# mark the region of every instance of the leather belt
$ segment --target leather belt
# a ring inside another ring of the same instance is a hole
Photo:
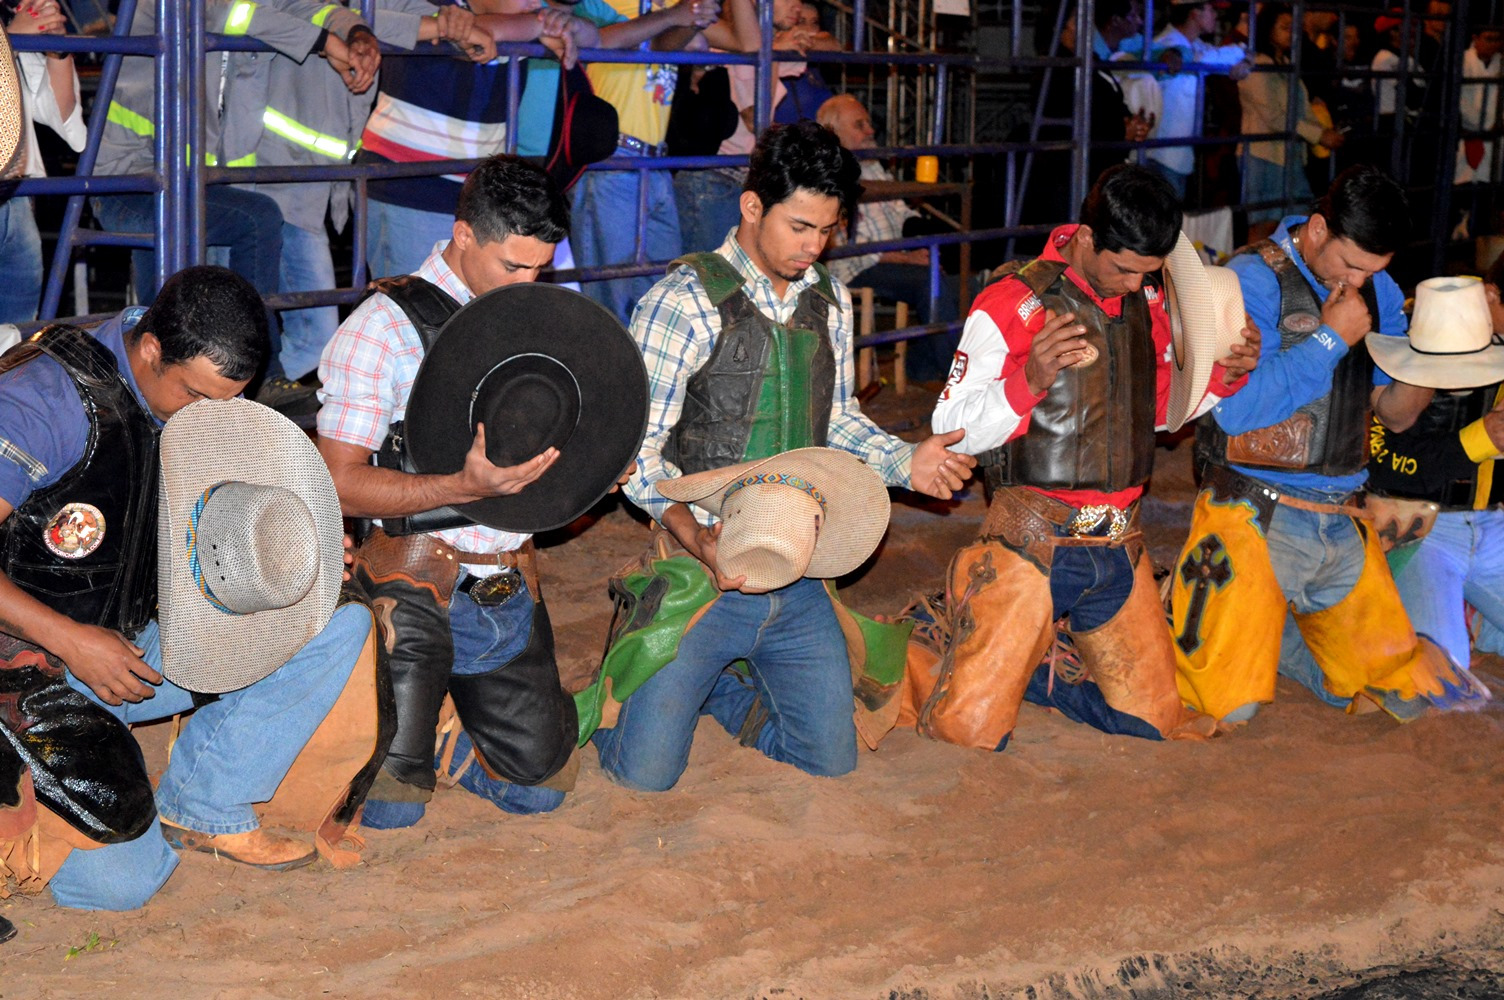
[[[1070,534],[1052,539],[1056,546],[1119,546],[1142,534],[1137,529],[1138,505],[1137,500],[1126,509],[1107,504],[1091,504],[1077,508],[1031,489],[1019,487],[1005,487],[998,492],[1005,492],[1010,500],[1019,504],[1053,525],[1066,529]],[[1105,528],[1105,533],[1097,533]]]
[[[1331,514],[1362,518],[1367,516],[1363,508],[1356,502],[1358,494],[1350,494],[1340,502],[1327,503],[1289,496],[1276,488],[1225,466],[1209,464],[1204,472],[1202,485],[1229,499],[1245,499],[1254,503],[1266,528],[1274,506],[1278,504],[1299,510],[1321,514]]]
[[[625,133],[619,133],[617,141],[617,148],[637,156],[654,157],[666,155],[666,143],[651,144]]]

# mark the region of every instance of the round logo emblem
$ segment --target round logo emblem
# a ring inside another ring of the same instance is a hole
[[[1072,362],[1068,367],[1077,368],[1084,368],[1089,366],[1095,362],[1099,356],[1099,350],[1094,346],[1089,344],[1073,353],[1079,356],[1076,361]]]
[[[66,559],[81,559],[93,553],[103,541],[106,528],[104,514],[96,507],[86,503],[71,503],[60,509],[48,523],[43,532],[43,539],[46,546],[53,554]]]
[[[1320,316],[1314,313],[1302,311],[1297,311],[1282,318],[1281,325],[1293,333],[1306,334],[1312,333],[1318,329],[1321,324]]]

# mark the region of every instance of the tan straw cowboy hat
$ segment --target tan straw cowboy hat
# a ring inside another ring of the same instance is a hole
[[[1408,338],[1370,332],[1365,339],[1372,357],[1380,369],[1398,381],[1438,389],[1458,389],[1489,385],[1504,379],[1504,344],[1493,332],[1484,285],[1480,278],[1462,276],[1429,278],[1417,285]]]
[[[657,483],[659,492],[668,499],[694,504],[720,517],[723,525],[717,545],[718,568],[726,578],[747,577],[741,589],[751,594],[782,588],[803,577],[833,578],[857,569],[875,549],[889,524],[890,502],[880,475],[853,455],[830,448],[813,447]]]
[[[1242,331],[1246,323],[1242,292],[1236,276],[1230,269],[1205,264],[1183,231],[1164,264],[1167,307],[1171,320],[1173,355],[1170,394],[1166,417],[1168,430],[1177,431],[1195,412],[1205,395],[1217,361],[1227,356],[1233,345],[1242,342]]]
[[[0,29],[0,177],[9,177],[15,170],[25,150],[21,90],[10,43],[4,31]]]
[[[158,536],[159,618],[163,675],[183,689],[217,694],[245,687],[277,670],[325,627],[334,613],[343,573],[343,531],[339,501],[326,465],[305,433],[284,417],[262,405],[242,399],[196,401],[170,419],[162,433]]]

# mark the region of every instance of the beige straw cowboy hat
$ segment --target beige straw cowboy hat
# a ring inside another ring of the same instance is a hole
[[[718,569],[725,577],[747,577],[741,589],[752,594],[784,587],[803,577],[834,578],[856,569],[875,549],[889,524],[890,500],[879,474],[850,453],[823,447],[811,447],[657,483],[659,492],[668,499],[694,504],[720,517],[723,524],[717,546]]]
[[[16,169],[25,149],[21,90],[10,43],[4,31],[0,29],[0,177],[9,177]]]
[[[326,465],[305,433],[275,411],[244,399],[197,401],[173,416],[162,432],[158,535],[159,617],[163,675],[183,689],[217,694],[245,687],[277,670],[325,627],[334,613],[343,573],[343,531],[339,501]]]
[[[1371,333],[1365,338],[1373,361],[1387,374],[1400,382],[1440,389],[1457,389],[1489,385],[1504,379],[1504,344],[1494,335],[1483,282],[1474,276],[1428,278],[1417,286],[1408,338]]]
[[[1227,268],[1205,265],[1187,236],[1182,232],[1165,263],[1167,308],[1172,324],[1173,359],[1170,394],[1166,417],[1168,430],[1177,431],[1195,412],[1204,397],[1216,362],[1228,355],[1233,344],[1242,343],[1242,331],[1246,324],[1243,296],[1236,275]]]

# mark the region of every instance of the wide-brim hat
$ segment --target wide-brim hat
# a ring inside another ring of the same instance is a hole
[[[1458,389],[1488,385],[1504,380],[1504,343],[1494,334],[1483,282],[1475,277],[1434,277],[1418,284],[1407,338],[1370,332],[1365,338],[1370,354],[1379,368],[1399,382],[1439,389]]]
[[[197,692],[222,693],[253,684],[282,666],[327,625],[335,610],[343,573],[343,528],[339,500],[326,465],[305,432],[272,409],[244,399],[197,401],[170,418],[162,432],[158,525],[159,622],[163,675],[178,686]]]
[[[881,541],[889,520],[890,502],[880,475],[855,456],[832,448],[813,447],[659,482],[656,487],[665,498],[696,505],[723,519],[717,546],[717,567],[725,577],[746,576],[742,591],[762,592],[786,586],[803,577],[834,578],[860,567]]]
[[[21,90],[11,46],[5,32],[0,29],[0,177],[8,177],[16,167],[25,149],[25,140]]]
[[[1178,430],[1194,413],[1205,396],[1216,363],[1228,355],[1232,346],[1241,342],[1246,320],[1242,292],[1236,276],[1230,269],[1205,264],[1187,236],[1182,232],[1165,263],[1166,306],[1171,320],[1173,361],[1166,420],[1169,431]]]
[[[573,69],[560,69],[560,84],[554,126],[544,167],[562,193],[570,190],[589,164],[609,158],[615,153],[619,134],[618,114],[614,106],[595,94],[582,64],[577,64]]]
[[[512,466],[533,458],[550,446],[559,448],[559,457],[540,478],[515,494],[473,501],[454,508],[478,523],[511,532],[534,533],[564,526],[586,512],[607,493],[636,458],[645,433],[648,413],[648,378],[639,348],[613,313],[578,292],[548,284],[524,283],[500,287],[473,300],[451,317],[424,358],[410,394],[404,422],[408,452],[418,473],[451,474],[461,470],[479,424],[485,424],[487,457],[496,466]]]

